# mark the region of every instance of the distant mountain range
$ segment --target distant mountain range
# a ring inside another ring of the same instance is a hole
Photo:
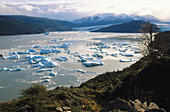
[[[9,15],[7,16],[0,16],[0,35],[11,35],[26,34],[30,34],[41,33],[53,31],[69,31],[73,30],[72,28],[76,26],[73,23],[66,21],[57,20],[45,18],[35,17],[23,16],[13,15]]]
[[[124,23],[116,25],[113,25],[103,28],[93,31],[94,32],[111,32],[126,33],[139,33],[139,30],[142,29],[142,26],[140,25],[147,24],[145,21],[137,20],[132,21],[127,23]],[[158,29],[158,28],[155,24],[153,27],[153,31],[157,31]]]
[[[73,20],[73,23],[80,27],[94,26],[101,25],[113,24],[122,23],[129,22],[135,20],[149,21],[152,22],[160,22],[160,20],[153,16],[149,15],[140,16],[138,15],[128,15],[123,13],[123,14],[106,13],[105,13],[103,14],[99,14],[92,16],[87,17],[75,20],[74,22]]]
[[[115,24],[126,23],[134,20],[138,20],[154,22],[160,22],[160,20],[150,15],[140,16],[136,15],[130,16],[126,14],[121,14],[117,15],[112,13],[106,13],[104,14],[100,14],[84,18],[76,20],[72,22],[46,18],[34,17],[18,15],[5,15],[7,16],[1,15],[0,18],[0,35],[10,35],[29,34],[34,34],[47,32],[54,31],[72,31],[78,29],[80,28],[78,27],[86,27],[87,29],[86,31],[97,29],[99,29],[102,27],[106,27],[110,25]],[[122,31],[126,28],[132,28],[130,27],[119,27],[120,29],[118,30]],[[105,31],[108,30],[107,32],[111,32],[110,27],[108,28],[101,29]],[[102,30],[98,30],[96,31],[100,31]],[[134,24],[129,24],[132,25]]]

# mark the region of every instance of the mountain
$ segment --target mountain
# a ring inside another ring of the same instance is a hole
[[[45,18],[34,17],[13,15],[3,16],[1,14],[0,19],[0,35],[11,35],[26,34],[30,34],[41,33],[53,31],[71,31],[74,24],[70,22],[66,21],[57,20]]]
[[[143,27],[140,25],[147,24],[147,22],[138,20],[136,20],[126,23],[124,23],[116,25],[112,25],[108,27],[103,28],[93,31],[94,32],[112,32],[127,33],[139,33],[139,30]],[[158,29],[156,25],[154,26],[155,30]]]
[[[161,21],[153,16],[149,15],[140,16],[138,15],[128,15],[124,13],[122,14],[106,13],[102,14],[99,14],[92,16],[87,17],[75,20],[75,21],[72,22],[80,27],[95,26],[100,25],[115,24],[120,23],[129,22],[133,20],[140,20],[154,22],[159,22]]]

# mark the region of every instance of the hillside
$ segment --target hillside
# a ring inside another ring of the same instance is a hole
[[[25,16],[0,16],[0,35],[11,35],[26,34],[30,34],[41,33],[53,31],[71,31],[74,24],[71,23],[66,21],[56,20],[44,18],[33,17]]]
[[[134,20],[136,21],[127,22],[129,23],[124,23],[116,25],[114,25],[107,27],[92,31],[93,32],[111,32],[126,33],[139,33],[139,30],[143,27],[140,25],[146,24],[146,22],[144,21]],[[155,30],[158,29],[157,26],[155,26]]]
[[[127,68],[123,69],[123,71],[111,72],[107,72],[96,77],[82,84],[78,87],[69,87],[71,88],[63,87],[58,87],[53,90],[47,91],[45,87],[40,85],[35,84],[31,87],[25,90],[22,90],[21,95],[22,95],[19,99],[15,99],[11,101],[0,104],[0,111],[5,111],[9,112],[18,111],[16,112],[24,111],[28,111],[57,112],[69,111],[76,112],[81,112],[84,110],[90,112],[96,112],[99,110],[102,112],[122,112],[120,111],[132,112],[140,111],[147,112],[166,112],[160,108],[164,108],[166,111],[170,111],[169,103],[170,95],[169,91],[170,87],[169,75],[170,71],[170,56],[168,51],[170,50],[169,44],[170,42],[170,32],[163,32],[156,35],[156,39],[155,43],[160,43],[156,46],[160,55],[157,55],[151,60],[150,56],[144,57],[138,61],[134,64]]]

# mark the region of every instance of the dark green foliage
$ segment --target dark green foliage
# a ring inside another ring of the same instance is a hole
[[[146,22],[144,21],[135,20],[137,21],[132,21],[128,23],[124,23],[116,25],[113,25],[108,27],[102,28],[98,30],[92,31],[95,32],[112,32],[127,33],[139,33],[139,30],[143,27],[140,25],[146,24]],[[155,30],[153,31],[154,33],[157,28],[156,24],[155,26],[154,24],[154,28]]]
[[[73,30],[71,28],[75,25],[71,23],[66,21],[55,20],[51,19],[43,18],[34,17],[24,16],[0,16],[0,35],[11,35],[26,34],[30,34],[41,33],[53,31],[69,31]]]

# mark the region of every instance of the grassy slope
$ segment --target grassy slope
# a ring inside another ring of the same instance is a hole
[[[168,54],[158,58],[153,61],[150,60],[149,57],[145,57],[129,67],[124,69],[123,71],[113,72],[109,72],[100,75],[84,83],[79,87],[72,87],[68,88],[64,87],[57,88],[54,90],[47,91],[46,88],[40,85],[34,85],[30,88],[23,90],[21,98],[11,101],[0,104],[0,111],[9,111],[7,112],[14,111],[55,111],[56,107],[60,107],[67,106],[71,107],[73,112],[77,112],[81,111],[83,105],[86,107],[84,108],[90,112],[100,110],[108,104],[108,102],[113,100],[117,97],[128,99],[133,99],[137,98],[143,101],[147,100],[156,102],[160,106],[164,108],[169,111],[169,90],[170,81],[168,81],[169,77],[170,69],[170,58]],[[170,32],[166,37],[165,39],[170,38]],[[164,46],[169,45],[164,43]]]
[[[112,25],[108,27],[102,28],[91,32],[112,32],[127,33],[139,33],[139,30],[142,29],[142,26],[140,25],[147,24],[145,21],[135,20],[127,23],[124,23],[116,25]],[[157,27],[156,25],[154,30],[158,29],[157,28]]]
[[[55,20],[44,18],[31,17],[25,16],[0,16],[0,35],[12,35],[25,34],[29,34],[40,33],[52,31],[68,31],[72,30],[71,27],[75,26],[71,23],[66,21]]]

